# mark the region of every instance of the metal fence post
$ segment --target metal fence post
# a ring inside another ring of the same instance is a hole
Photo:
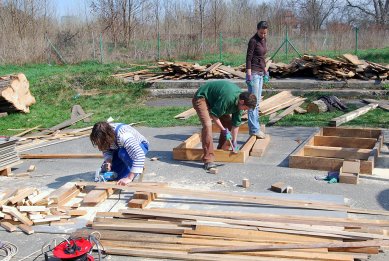
[[[286,43],[285,47],[286,61],[288,58],[288,45],[289,41],[288,36],[288,29],[286,26]]]
[[[222,32],[220,32],[219,39],[219,60],[221,63],[222,59]]]
[[[359,28],[357,27],[355,27],[355,54],[359,53],[358,52],[358,34]]]
[[[159,62],[160,58],[160,34],[158,31],[157,36],[157,59]]]
[[[102,33],[100,33],[100,61],[102,65],[104,61],[103,52],[103,44]]]

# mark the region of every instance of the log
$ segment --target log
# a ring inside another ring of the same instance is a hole
[[[307,108],[307,112],[312,113],[312,112],[316,113],[320,113],[328,111],[328,107],[327,107],[326,103],[321,100],[317,100],[308,104]]]
[[[29,83],[27,79],[24,74],[20,74],[16,75],[12,75],[0,77],[0,112],[20,112],[29,113],[29,107],[36,102],[35,98],[31,94],[29,88]]]

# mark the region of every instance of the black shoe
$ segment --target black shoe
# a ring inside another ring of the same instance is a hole
[[[208,162],[210,163],[204,163],[204,169],[208,171],[209,170],[212,168],[217,168],[217,165],[212,162]]]

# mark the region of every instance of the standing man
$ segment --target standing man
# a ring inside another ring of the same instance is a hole
[[[266,67],[265,56],[267,52],[266,41],[266,37],[268,29],[267,21],[262,21],[257,24],[257,32],[249,41],[247,50],[246,61],[246,81],[248,88],[249,92],[253,94],[257,97],[258,104],[255,108],[248,111],[248,119],[249,131],[250,135],[254,135],[261,139],[265,139],[265,134],[260,130],[259,111],[259,104],[261,97],[262,92],[263,82],[267,83],[269,79],[269,75]]]
[[[143,172],[145,160],[145,156],[149,149],[149,144],[145,137],[132,127],[129,125],[121,123],[98,122],[94,125],[90,135],[90,139],[93,145],[98,147],[99,150],[103,152],[104,158],[102,169],[102,171],[112,171],[117,173],[118,185],[126,185],[134,180],[137,176]]]
[[[221,131],[217,148],[221,149],[228,138],[231,141],[235,149],[237,145],[237,137],[239,128],[241,121],[242,110],[254,109],[257,103],[255,95],[248,92],[243,92],[237,85],[225,80],[214,80],[216,81],[211,81],[201,86],[200,87],[192,100],[193,107],[196,111],[202,124],[202,141],[204,169],[207,170],[217,167],[214,163],[214,151],[212,129],[212,119]]]

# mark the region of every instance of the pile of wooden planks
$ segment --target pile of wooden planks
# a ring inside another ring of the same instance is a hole
[[[31,95],[29,87],[29,83],[27,79],[24,74],[20,74],[16,75],[9,75],[0,77],[0,112],[21,112],[28,113],[31,105],[35,104],[35,98]]]
[[[223,65],[221,62],[205,65],[207,66],[202,66],[197,63],[181,62],[158,62],[158,66],[162,72],[154,72],[151,70],[156,68],[152,66],[147,69],[143,69],[138,71],[118,74],[112,75],[113,77],[126,79],[134,81],[140,81],[153,82],[161,80],[170,80],[193,79],[228,79],[237,78],[244,79],[246,74],[238,69]]]
[[[0,140],[0,175],[4,175],[8,176],[10,173],[10,165],[11,167],[13,163],[14,164],[19,161],[19,157],[16,150],[16,140]]]
[[[351,128],[325,127],[313,134],[294,151],[289,157],[289,167],[293,168],[310,169],[332,171],[339,171],[343,164],[344,160],[360,160],[360,173],[372,175],[376,160],[380,153],[384,138],[382,130],[378,129],[360,128]]]
[[[80,194],[82,187],[76,186],[76,184],[70,182],[51,192],[46,191],[42,191],[32,187],[16,188],[11,188],[0,192],[0,225],[10,232],[15,231],[17,227],[28,234],[34,233],[32,225],[41,225],[45,224],[56,225],[62,225],[73,224],[71,218],[87,214],[86,209],[78,209],[79,205],[67,206],[66,204]]]
[[[335,59],[330,58],[323,56],[319,56],[305,55],[301,58],[294,59],[290,64],[276,63],[271,64],[269,70],[272,77],[292,77],[296,76],[313,77],[323,80],[341,80],[354,78],[363,80],[376,79],[382,80],[389,79],[389,68],[387,65],[386,67],[379,64],[363,60],[359,60],[357,56],[349,54],[345,54]]]
[[[211,192],[165,187],[142,187],[141,183],[131,188],[108,184],[92,184],[83,183],[79,184],[99,188],[119,188],[129,191],[144,191],[158,193],[158,199],[162,201],[172,198],[180,203],[181,208],[156,207],[148,209],[127,209],[111,212],[97,212],[90,229],[83,229],[76,232],[71,236],[86,236],[95,231],[99,231],[101,243],[107,254],[164,259],[191,260],[309,260],[352,261],[356,259],[366,260],[370,254],[378,254],[381,249],[389,246],[389,238],[386,234],[386,229],[389,225],[389,220],[368,219],[327,216],[318,211],[315,215],[304,215],[303,210],[309,208],[370,214],[387,215],[387,211],[372,211],[352,209],[344,204],[302,200],[295,200],[271,196],[243,195],[241,193]],[[265,207],[269,204],[279,206],[279,214],[254,213],[248,209],[255,207]],[[212,203],[212,208],[205,209],[188,209],[187,204],[198,204],[204,200],[204,204]],[[284,210],[295,208],[302,210],[290,214]],[[223,210],[215,210],[218,206],[223,206]]]

